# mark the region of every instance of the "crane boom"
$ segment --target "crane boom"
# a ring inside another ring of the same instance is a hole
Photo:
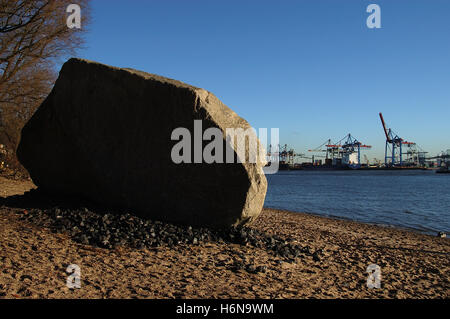
[[[382,124],[386,137],[387,141],[390,143],[392,142],[389,136],[385,123],[382,113],[380,112],[379,114]]]

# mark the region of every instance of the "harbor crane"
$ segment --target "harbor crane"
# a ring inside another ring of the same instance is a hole
[[[277,146],[276,144],[275,150],[272,150],[272,145],[269,145],[269,147],[267,155],[269,159],[269,162],[274,159],[278,157],[278,158],[280,165],[291,165],[291,166],[295,164],[295,159],[298,158],[305,158],[310,159],[309,157],[305,157],[303,153],[299,153],[295,152],[295,150],[291,148],[290,149],[286,143],[282,147],[279,143]]]
[[[445,152],[443,150],[439,155],[432,157],[427,158],[427,160],[438,160],[439,171],[438,169],[437,173],[450,173],[450,149]]]
[[[312,152],[324,152],[327,154],[325,156],[327,164],[336,165],[346,164],[355,165],[358,167],[361,165],[361,149],[370,149],[371,146],[362,143],[355,138],[351,134],[347,134],[344,138],[335,143],[332,143],[330,138],[318,147],[307,151]],[[357,153],[356,163],[351,162],[351,155]],[[325,147],[327,149],[322,149]]]
[[[383,129],[386,137],[385,150],[385,166],[404,166],[404,155],[407,155],[407,159],[406,164],[410,165],[414,164],[418,166],[424,164],[426,152],[421,149],[416,143],[407,141],[397,135],[391,128],[387,128],[386,124],[383,117],[381,111],[379,114]]]
[[[363,144],[355,138],[349,133],[349,134],[340,141],[337,143],[339,144],[343,142],[342,146],[341,146],[343,154],[343,158],[345,156],[349,161],[349,156],[354,153],[356,152],[357,154],[357,162],[358,168],[361,164],[361,149],[369,149],[373,146]],[[356,164],[354,163],[348,163],[351,164]]]
[[[328,139],[319,146],[313,149],[309,149],[308,152],[317,153],[325,153],[325,155],[318,155],[316,154],[312,155],[312,162],[314,165],[315,159],[316,158],[325,158],[325,164],[329,164],[329,161],[332,161],[333,158],[337,158],[338,156],[338,151],[339,147],[335,146],[333,148],[333,145],[331,141],[331,139]]]

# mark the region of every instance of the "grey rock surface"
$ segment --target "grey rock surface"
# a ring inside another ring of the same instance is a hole
[[[193,225],[210,226],[242,225],[255,219],[262,209],[267,188],[267,182],[262,169],[264,163],[173,163],[171,156],[172,147],[179,141],[170,140],[173,130],[181,126],[194,133],[194,120],[202,120],[202,129],[217,128],[224,132],[228,128],[250,128],[249,124],[208,91],[178,81],[139,71],[113,67],[94,62],[72,58],[64,64],[52,91],[23,129],[17,153],[19,160],[29,172],[35,184],[45,191],[80,196],[108,206],[124,208],[139,216],[160,220]],[[235,152],[235,146],[231,146],[223,139],[224,148],[231,148]],[[202,141],[204,147],[210,141]]]

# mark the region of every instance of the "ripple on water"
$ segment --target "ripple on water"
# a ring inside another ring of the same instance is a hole
[[[353,220],[370,223],[408,228],[421,232],[435,235],[439,231],[450,233],[450,178],[443,178],[431,171],[283,171],[276,174],[267,176],[269,185],[265,203],[265,207],[312,213],[319,215]]]

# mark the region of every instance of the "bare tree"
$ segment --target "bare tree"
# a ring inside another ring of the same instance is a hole
[[[74,54],[76,49],[83,45],[83,35],[89,22],[90,13],[88,0],[0,0],[0,143],[14,149],[17,145],[20,129],[33,113],[50,91],[56,77],[54,66],[60,59]],[[80,4],[81,9],[82,29],[69,29],[66,23],[69,13],[66,12],[67,6],[72,3]]]

